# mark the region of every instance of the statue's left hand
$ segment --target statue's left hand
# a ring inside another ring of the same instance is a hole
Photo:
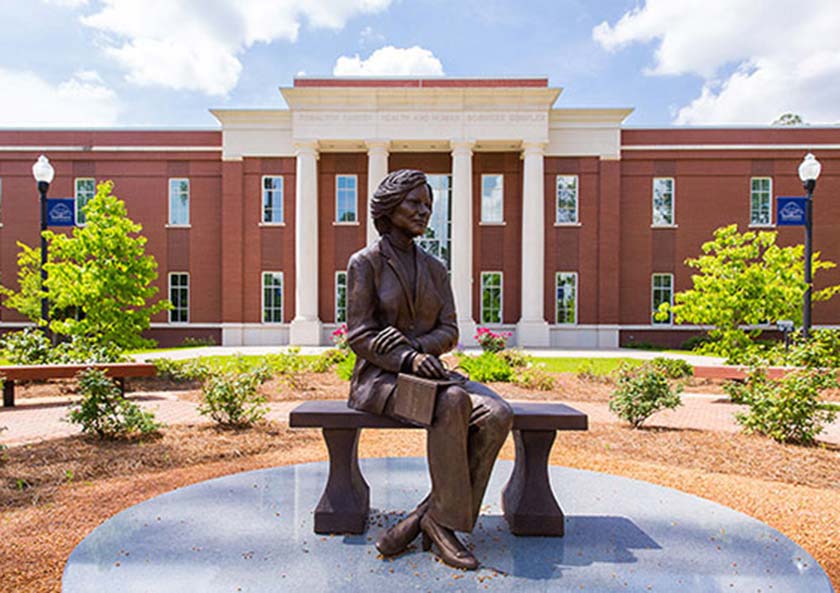
[[[389,326],[379,332],[372,342],[372,347],[375,353],[381,355],[386,354],[401,344],[411,345],[407,337],[394,326]]]

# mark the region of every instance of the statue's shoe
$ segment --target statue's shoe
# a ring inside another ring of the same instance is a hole
[[[420,522],[420,527],[423,533],[423,548],[426,552],[431,549],[433,542],[438,549],[437,556],[444,562],[453,567],[465,570],[474,570],[478,568],[479,562],[471,552],[464,547],[453,531],[436,523],[429,515],[424,515]]]
[[[419,508],[413,511],[405,518],[383,533],[378,539],[375,544],[378,551],[384,556],[392,556],[402,553],[420,533],[420,524],[423,513]]]

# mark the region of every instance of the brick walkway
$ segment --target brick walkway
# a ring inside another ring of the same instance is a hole
[[[41,440],[68,436],[79,433],[79,428],[63,420],[70,407],[67,399],[52,398],[48,399],[22,399],[16,408],[0,408],[0,425],[8,428],[0,434],[0,443],[12,446],[36,442]],[[683,395],[683,405],[675,410],[667,410],[656,414],[647,421],[647,426],[737,432],[739,428],[733,415],[745,407],[728,403],[717,396],[692,395]],[[208,418],[198,414],[195,403],[178,400],[175,392],[133,393],[129,398],[144,408],[154,412],[157,419],[168,424],[194,424],[211,422]],[[613,423],[619,422],[604,403],[588,402],[568,402],[588,415],[591,423]],[[270,404],[269,420],[287,421],[289,412],[300,402],[279,402]],[[819,436],[822,441],[840,445],[840,421],[836,421]]]

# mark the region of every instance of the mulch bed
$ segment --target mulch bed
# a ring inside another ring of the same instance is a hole
[[[102,441],[80,436],[9,449],[0,468],[0,577],[4,590],[23,592],[59,591],[64,562],[83,537],[108,517],[136,503],[175,488],[225,474],[285,464],[327,459],[320,433],[314,430],[290,430],[284,424],[267,423],[250,430],[224,430],[209,426],[172,426],[162,436],[138,441]],[[553,450],[551,463],[642,479],[706,497],[753,516],[779,529],[816,557],[837,587],[840,582],[840,451],[836,448],[800,448],[746,435],[677,430],[633,430],[616,425],[594,424],[588,433],[561,433]],[[362,456],[424,456],[424,439],[421,431],[367,431],[361,438]],[[502,458],[512,459],[514,449],[509,441],[502,450]]]

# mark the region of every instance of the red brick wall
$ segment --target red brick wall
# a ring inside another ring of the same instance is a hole
[[[49,157],[57,173],[48,193],[52,197],[73,197],[75,177],[94,177],[97,181],[112,180],[115,185],[114,193],[125,202],[129,216],[143,226],[142,234],[148,238],[147,250],[158,262],[158,293],[163,299],[168,296],[167,275],[168,271],[190,271],[190,322],[216,322],[220,320],[220,252],[221,164],[218,152],[105,152],[93,154],[84,152],[50,151],[49,145],[103,144],[142,145],[185,144],[185,140],[208,145],[221,139],[217,133],[190,133],[183,135],[170,133],[72,132],[1,132],[0,144],[47,145],[39,152],[5,152],[0,160],[0,176],[3,186],[0,238],[0,272],[4,284],[15,286],[17,241],[37,246],[40,217],[34,180],[30,168],[41,151]],[[168,177],[190,178],[190,229],[167,229],[168,205]],[[2,319],[12,321],[21,319],[16,313],[3,309]],[[153,321],[166,322],[166,312],[156,315]]]
[[[477,322],[481,323],[481,273],[487,271],[501,271],[503,275],[503,322],[512,324],[518,322],[521,313],[521,283],[522,191],[522,161],[518,152],[478,153],[473,155],[473,220],[475,224],[473,246],[473,313]],[[480,225],[481,215],[481,174],[504,174],[503,225]]]
[[[335,272],[346,270],[349,256],[366,245],[366,229],[368,212],[367,191],[367,153],[320,153],[318,165],[318,212],[319,246],[318,256],[319,264],[318,280],[319,284],[319,316],[322,322],[330,323],[335,321]],[[357,222],[353,224],[336,224],[336,177],[340,174],[355,174],[357,178]]]

